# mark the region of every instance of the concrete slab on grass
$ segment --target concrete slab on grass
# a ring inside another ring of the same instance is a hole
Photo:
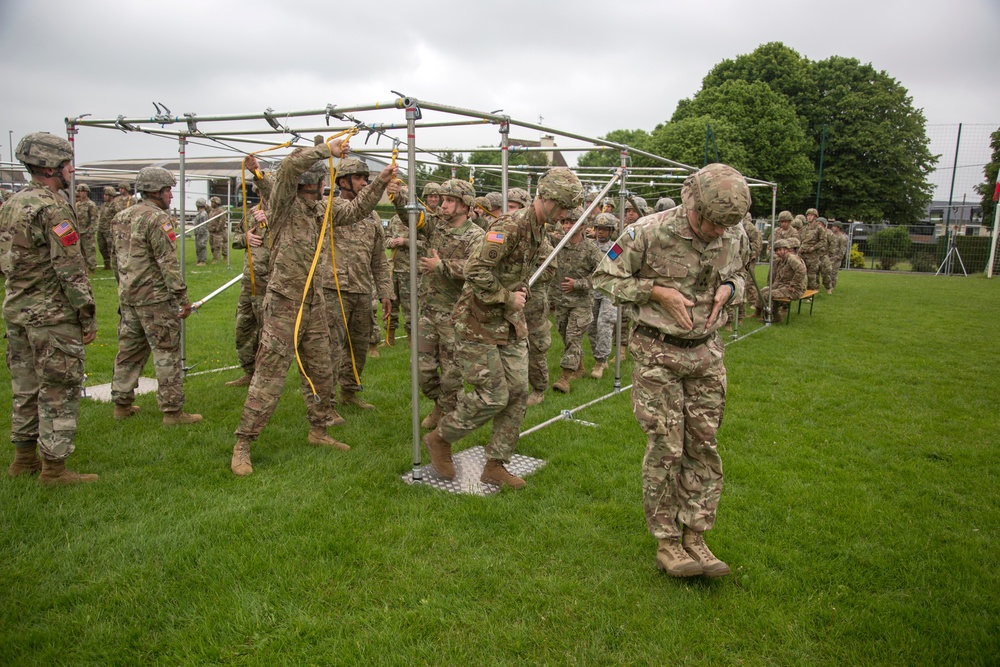
[[[83,397],[103,402],[111,402],[111,383],[88,386],[83,387]],[[159,386],[156,378],[140,377],[135,393],[137,396],[144,394],[155,392]]]
[[[430,464],[419,467],[422,479],[415,483],[412,470],[401,477],[406,484],[423,484],[445,492],[484,496],[499,492],[502,486],[481,483],[480,477],[486,462],[484,446],[477,446],[454,454],[453,458],[456,474],[454,479],[446,480],[438,476]],[[544,460],[516,454],[506,466],[510,473],[523,478],[538,470],[546,464]]]

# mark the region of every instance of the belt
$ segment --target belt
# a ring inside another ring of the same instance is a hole
[[[712,335],[706,336],[701,338],[693,339],[676,337],[644,325],[637,325],[633,332],[646,337],[655,339],[680,348],[691,348],[699,346],[705,343],[711,339]]]

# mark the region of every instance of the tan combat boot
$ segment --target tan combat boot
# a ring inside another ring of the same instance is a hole
[[[7,472],[8,477],[12,478],[24,474],[34,474],[42,471],[43,465],[36,452],[36,444],[29,447],[15,447],[15,457]]]
[[[586,371],[584,363],[581,357],[581,361],[579,363],[578,368],[574,371],[571,379],[578,379],[583,377]]]
[[[455,470],[452,458],[451,444],[444,440],[436,428],[423,436],[423,442],[430,456],[432,465],[439,476],[449,480],[454,478],[455,474]]]
[[[340,403],[343,405],[352,405],[360,409],[367,410],[371,410],[375,409],[375,406],[360,399],[356,395],[353,391],[347,391],[341,390]]]
[[[194,424],[202,421],[202,416],[199,414],[186,413],[180,410],[172,412],[167,412],[163,413],[163,425],[185,425]]]
[[[253,472],[250,455],[250,441],[242,439],[238,439],[233,451],[231,462],[231,471],[238,476],[248,476]]]
[[[526,406],[532,406],[537,405],[543,402],[545,397],[544,392],[537,390],[532,390],[527,399]]]
[[[435,429],[437,426],[443,414],[439,404],[436,401],[432,411],[421,421],[421,427],[425,429]]]
[[[100,478],[95,474],[83,474],[65,469],[65,460],[53,461],[43,458],[42,461],[42,469],[38,479],[39,484],[46,486],[54,486],[96,482]]]
[[[327,433],[324,427],[311,427],[307,437],[308,442],[313,445],[330,447],[342,451],[349,451],[350,447],[346,444],[336,440]]]
[[[249,386],[252,380],[252,376],[245,373],[242,377],[225,383],[225,386],[230,387],[236,387]]]
[[[685,527],[683,538],[683,546],[685,551],[701,565],[705,576],[712,577],[719,577],[729,575],[731,571],[728,565],[716,557],[705,544],[703,534],[689,529]]]
[[[603,377],[603,373],[607,367],[607,361],[598,361],[595,365],[590,375],[591,378],[596,379],[600,379]]]
[[[704,571],[702,566],[697,560],[693,559],[676,538],[659,540],[659,545],[656,558],[658,567],[669,575],[675,577],[688,577],[701,575]]]
[[[506,485],[516,490],[522,489],[526,486],[526,482],[522,478],[512,475],[505,467],[502,461],[492,459],[488,459],[481,476],[480,482],[501,485]]]
[[[337,426],[342,425],[346,423],[346,419],[339,414],[336,410],[331,410],[331,417],[330,426]]]
[[[114,407],[114,411],[113,415],[115,419],[120,421],[127,419],[140,411],[140,407],[133,405],[120,405],[116,404]]]
[[[563,368],[559,379],[553,385],[553,389],[562,393],[570,393],[570,381],[576,372],[574,371]]]
[[[377,347],[377,344],[370,344],[368,350],[367,358],[379,358],[380,354]]]

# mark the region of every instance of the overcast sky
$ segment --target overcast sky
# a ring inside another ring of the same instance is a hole
[[[188,1],[161,3],[107,1],[0,0],[0,78],[4,88],[0,119],[2,159],[9,159],[8,129],[15,140],[34,129],[64,133],[64,117],[87,114],[100,118],[153,115],[152,101],[163,102],[173,113],[224,114],[321,108],[392,100],[391,89],[425,100],[484,111],[502,109],[511,117],[593,137],[618,128],[650,129],[671,116],[679,100],[696,94],[705,74],[721,60],[748,53],[764,42],[780,41],[814,61],[834,55],[856,58],[890,74],[909,90],[915,107],[924,109],[934,149],[950,171],[957,123],[967,124],[960,158],[959,181],[981,181],[989,130],[1000,126],[1000,86],[996,86],[1000,4],[999,0],[843,0],[836,2],[762,0],[689,2],[617,0],[458,2],[438,0],[340,3],[305,0]],[[177,154],[176,141],[85,128],[78,138],[78,162],[124,157],[169,157]],[[417,141],[424,146],[465,148],[498,142],[495,126],[424,131]],[[404,122],[401,110],[364,114],[365,120]],[[538,132],[514,128],[512,137],[537,139]],[[208,154],[195,145],[188,154]]]

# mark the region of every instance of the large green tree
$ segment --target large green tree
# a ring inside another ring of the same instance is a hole
[[[991,161],[984,168],[984,182],[976,186],[976,190],[982,197],[983,224],[992,230],[997,202],[993,202],[998,172],[1000,168],[1000,128],[991,134],[990,145],[992,149]]]

